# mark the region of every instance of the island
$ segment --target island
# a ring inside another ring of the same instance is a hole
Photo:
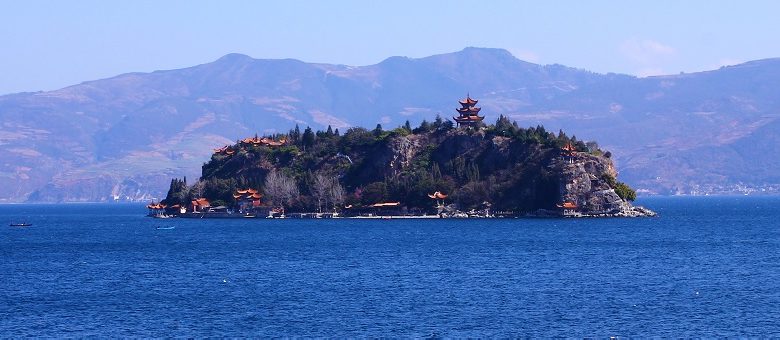
[[[329,127],[323,131],[315,131],[308,127],[301,131],[298,125],[287,133],[248,137],[216,149],[208,162],[203,165],[201,179],[189,184],[186,179],[172,179],[166,198],[148,205],[150,217],[224,218],[284,217],[313,218],[413,218],[562,217],[655,216],[651,210],[631,204],[637,193],[619,180],[609,152],[600,149],[597,143],[582,141],[561,131],[553,134],[540,125],[525,128],[501,115],[493,125],[485,124],[476,100],[468,96],[462,100],[453,121],[437,116],[433,122],[424,121],[414,129],[409,122],[397,128],[386,130],[379,124],[372,130],[360,127],[352,127],[343,132]]]

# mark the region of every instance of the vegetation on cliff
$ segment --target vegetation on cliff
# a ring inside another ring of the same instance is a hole
[[[522,128],[501,115],[495,124],[456,129],[453,123],[440,118],[413,128],[408,124],[388,131],[378,124],[373,131],[355,126],[342,133],[329,127],[324,131],[302,130],[297,126],[287,133],[262,137],[263,143],[239,141],[235,144],[218,149],[203,166],[201,180],[190,186],[179,180],[173,180],[165,203],[187,205],[193,198],[206,197],[215,205],[234,205],[234,191],[243,188],[254,188],[263,193],[264,204],[284,207],[289,211],[318,211],[336,209],[346,206],[361,207],[383,202],[399,202],[411,212],[432,212],[435,202],[428,195],[437,191],[448,195],[444,204],[453,204],[460,210],[480,209],[489,206],[495,211],[517,214],[542,209],[554,210],[564,200],[574,199],[587,200],[587,192],[574,192],[566,182],[561,150],[566,144],[574,147],[575,153],[601,165],[590,171],[588,188],[614,189],[622,199],[632,200],[636,194],[626,185],[616,181],[609,153],[602,152],[594,142],[585,143],[562,132],[550,133],[542,126]],[[254,141],[262,140],[255,135]]]

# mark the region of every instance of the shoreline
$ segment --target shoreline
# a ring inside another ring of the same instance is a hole
[[[222,212],[212,213],[189,213],[177,215],[165,215],[161,216],[153,215],[146,215],[149,217],[160,219],[182,218],[187,219],[352,219],[375,220],[406,219],[511,219],[534,218],[558,218],[562,219],[575,218],[624,218],[657,217],[657,213],[649,209],[642,206],[631,206],[630,208],[622,210],[618,212],[589,214],[578,213],[570,215],[563,215],[555,211],[543,210],[532,213],[513,215],[462,216],[464,215],[451,216],[437,215],[381,215],[335,216],[331,213],[324,214],[310,213],[304,213],[292,214],[285,216],[262,216],[233,213],[226,213]]]

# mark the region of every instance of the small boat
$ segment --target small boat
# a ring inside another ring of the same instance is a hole
[[[175,228],[175,226],[163,227],[158,226],[157,228],[156,226],[156,230],[171,230]]]
[[[9,226],[14,227],[23,227],[32,226],[32,223],[10,223]]]

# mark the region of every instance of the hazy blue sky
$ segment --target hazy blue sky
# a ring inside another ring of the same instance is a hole
[[[506,48],[520,59],[543,64],[558,63],[599,72],[618,72],[643,76],[703,70],[750,60],[780,56],[780,1],[382,1],[90,1],[70,1],[0,0],[0,93],[47,90],[127,72],[179,68],[212,61],[227,53],[238,52],[257,58],[296,58],[304,61],[360,65],[372,64],[394,55],[417,57],[460,50],[467,46]]]

